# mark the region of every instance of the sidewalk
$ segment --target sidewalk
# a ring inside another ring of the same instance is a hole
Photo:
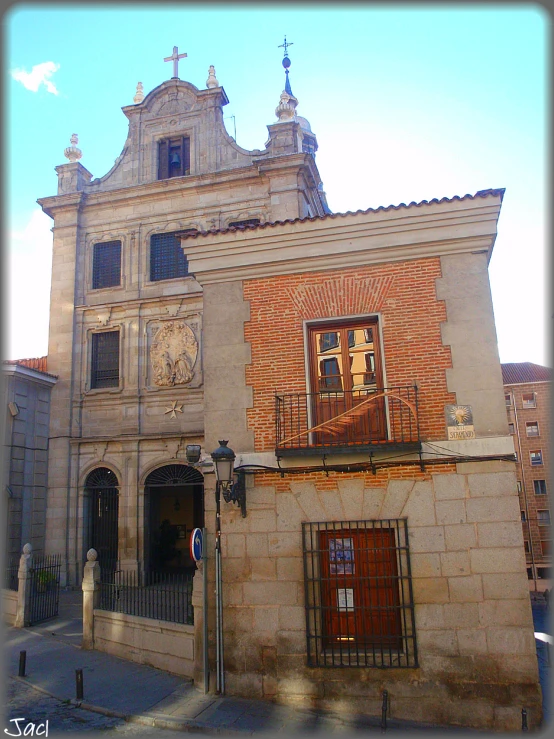
[[[5,652],[9,676],[18,676],[19,651],[26,650],[26,677],[18,679],[53,697],[102,714],[149,726],[192,732],[230,734],[250,734],[266,731],[274,733],[363,731],[381,733],[380,717],[351,716],[323,711],[296,709],[259,700],[248,700],[226,696],[204,695],[188,681],[157,669],[123,660],[101,652],[79,649],[82,627],[77,608],[81,594],[77,591],[75,596],[64,594],[60,606],[60,615],[57,619],[26,629],[6,628]],[[477,732],[466,729],[441,727],[387,718],[387,731],[404,731]],[[76,701],[75,669],[83,670],[84,701]]]

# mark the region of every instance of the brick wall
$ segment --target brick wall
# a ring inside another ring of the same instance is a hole
[[[275,447],[274,394],[306,392],[305,357],[303,321],[309,320],[381,313],[383,352],[387,386],[417,384],[419,388],[420,431],[423,440],[439,440],[445,438],[444,404],[456,403],[455,394],[447,392],[445,370],[452,367],[450,348],[442,345],[440,323],[446,321],[444,302],[436,299],[435,280],[441,277],[440,261],[437,257],[417,260],[344,270],[338,276],[329,271],[249,280],[244,282],[244,299],[250,302],[251,320],[245,324],[245,340],[251,344],[252,364],[246,368],[246,381],[254,390],[254,407],[248,410],[248,426],[255,432],[256,451],[269,451]]]

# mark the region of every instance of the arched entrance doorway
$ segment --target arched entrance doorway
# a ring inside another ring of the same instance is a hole
[[[117,568],[118,552],[119,483],[115,473],[107,468],[101,467],[93,470],[86,478],[84,492],[85,552],[92,547],[98,552],[98,560],[103,572],[114,572]]]
[[[189,553],[190,532],[195,528],[204,526],[204,486],[202,474],[190,466],[182,464],[171,464],[157,469],[149,474],[145,482],[145,512],[147,569],[153,572],[193,572],[196,566]]]

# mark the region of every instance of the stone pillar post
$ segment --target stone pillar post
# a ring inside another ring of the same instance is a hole
[[[28,625],[30,620],[30,588],[31,584],[30,577],[30,571],[32,564],[32,547],[30,543],[26,543],[23,548],[23,552],[20,558],[18,574],[18,594],[16,616],[14,624],[15,628],[21,628]]]
[[[82,649],[94,649],[94,609],[98,604],[100,588],[100,566],[97,560],[98,555],[95,549],[90,549],[87,553],[87,563],[85,564],[82,584],[83,596],[83,630]]]
[[[204,632],[204,596],[203,569],[206,563],[201,560],[197,562],[197,569],[193,579],[192,602],[194,617],[194,666],[193,679],[196,687],[201,690],[204,690],[204,662],[203,658]]]

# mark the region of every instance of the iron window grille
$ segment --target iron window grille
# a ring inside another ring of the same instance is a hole
[[[91,382],[91,388],[96,389],[114,387],[118,387],[119,383],[119,331],[109,331],[105,332],[97,333],[92,334]]]
[[[98,289],[119,286],[121,282],[121,241],[110,241],[112,242],[99,243],[95,244],[93,250],[93,276],[92,285],[93,289]]]
[[[157,234],[151,235],[150,258],[150,281],[157,281],[188,276],[188,265],[186,257],[182,249],[180,240],[177,236],[178,231],[169,233]]]
[[[302,523],[307,647],[307,664],[312,667],[400,667],[409,668],[418,666],[413,594],[406,519],[385,519],[381,520]]]

